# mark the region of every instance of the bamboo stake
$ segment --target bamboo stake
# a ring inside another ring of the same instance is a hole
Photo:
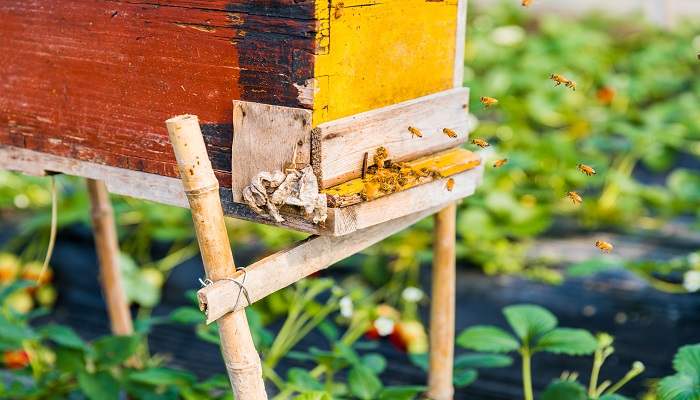
[[[86,179],[88,193],[90,204],[90,214],[94,231],[94,236],[105,298],[112,331],[116,335],[133,335],[133,323],[125,294],[119,259],[119,248],[112,206],[103,180]]]
[[[119,247],[112,205],[103,180],[86,179],[88,195],[90,203],[90,215],[93,226],[94,237],[102,281],[104,295],[112,332],[116,335],[130,335],[134,333],[133,323],[128,302],[126,298],[119,259]],[[141,364],[138,358],[134,356],[125,363],[129,366],[139,368]]]
[[[191,115],[183,115],[168,119],[166,123],[174,150],[184,188],[187,195],[207,277],[215,282],[220,279],[235,276],[235,266],[226,229],[218,191],[219,186],[206,151],[197,116]],[[245,312],[238,312],[225,315],[217,321],[224,359],[236,399],[255,400],[267,398],[262,377],[261,362],[253,343]]]
[[[454,394],[453,381],[454,344],[455,334],[455,296],[456,286],[455,263],[455,248],[456,232],[455,228],[456,212],[456,203],[452,203],[435,215],[434,250],[434,260],[432,280],[432,299],[430,321],[430,356],[427,397],[432,400],[451,400]]]

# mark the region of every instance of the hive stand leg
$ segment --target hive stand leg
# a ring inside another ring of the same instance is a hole
[[[87,179],[87,186],[90,204],[90,214],[94,230],[94,237],[103,285],[103,289],[112,330],[115,335],[129,335],[133,333],[133,324],[125,293],[119,261],[119,248],[112,206],[103,180]]]
[[[234,276],[236,272],[219,197],[218,184],[207,155],[197,116],[185,115],[170,119],[166,122],[177,160],[180,173],[190,206],[195,229],[207,277],[215,282],[220,279]],[[262,376],[261,362],[253,343],[245,312],[238,311],[224,316],[217,320],[223,355],[235,398],[241,400],[252,400],[267,399]]]
[[[456,233],[455,229],[456,213],[456,203],[452,203],[441,211],[435,214],[434,249],[434,261],[432,279],[432,298],[430,318],[430,350],[427,398],[433,400],[447,400],[452,399],[454,394],[453,381],[454,340],[455,336],[455,297],[456,285],[455,262],[455,247]]]

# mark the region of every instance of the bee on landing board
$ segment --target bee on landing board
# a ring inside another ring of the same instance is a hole
[[[596,171],[591,167],[584,164],[578,164],[577,168],[582,172],[588,176],[592,176],[592,175],[596,174]]]
[[[569,198],[571,198],[574,204],[578,202],[579,203],[583,202],[581,196],[576,193],[572,191],[567,191],[566,194]]]
[[[443,133],[447,135],[448,137],[453,138],[457,138],[457,133],[452,130],[448,128],[444,128],[443,131]]]
[[[532,0],[522,0],[522,6],[524,7],[528,7],[532,2]]]
[[[613,249],[613,245],[607,242],[603,241],[596,241],[595,246],[601,249],[601,252],[606,252],[609,254],[611,254],[611,250]]]
[[[494,167],[500,167],[506,164],[507,162],[507,158],[503,158],[505,159],[500,159],[495,162],[493,166]]]
[[[569,88],[570,88],[574,91],[576,91],[576,82],[569,80],[565,83],[565,86]]]
[[[339,2],[335,8],[334,17],[337,19],[343,16],[344,12],[343,10],[344,6],[344,3],[341,2],[340,4]]]
[[[490,106],[499,104],[499,102],[497,99],[485,96],[480,98],[480,102],[484,104],[485,104],[484,109],[489,108]]]
[[[479,146],[479,147],[484,148],[489,146],[489,143],[485,141],[476,139],[471,140],[471,144]]]
[[[453,178],[449,178],[446,183],[446,189],[451,192],[454,187],[455,183],[454,179]]]
[[[555,74],[550,74],[550,79],[556,82],[555,85],[555,87],[561,85],[562,83],[566,85],[569,80],[568,80],[562,76]]]
[[[422,133],[417,129],[409,125],[408,130],[411,133],[412,137],[415,136],[422,138]]]

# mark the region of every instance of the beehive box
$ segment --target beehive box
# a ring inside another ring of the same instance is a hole
[[[289,163],[312,163],[321,189],[330,194],[341,192],[335,186],[360,177],[365,152],[371,160],[378,147],[385,146],[394,162],[421,158],[459,146],[467,140],[468,89],[461,88],[466,0],[323,1],[319,0],[173,0],[153,1],[39,0],[35,1],[7,0],[0,7],[0,141],[0,167],[35,174],[52,171],[105,180],[112,192],[186,207],[164,121],[174,115],[188,113],[199,116],[210,157],[221,186],[221,197],[226,215],[319,234],[340,235],[441,202],[455,200],[471,193],[479,178],[478,158],[466,151],[450,152],[446,156],[462,169],[450,169],[456,182],[454,191],[444,191],[445,178],[370,201],[332,203],[327,222],[316,225],[293,212],[282,225],[258,215],[241,202],[240,191],[257,172],[281,169]],[[412,137],[406,127],[414,126],[423,133],[423,138]],[[441,133],[446,126],[458,133],[456,140]]]

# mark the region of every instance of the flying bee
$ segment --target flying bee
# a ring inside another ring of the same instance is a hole
[[[532,3],[532,0],[522,0],[522,6],[527,7]]]
[[[421,132],[417,129],[409,125],[408,130],[412,135],[413,136],[411,137],[416,136],[420,138],[422,138],[423,137]]]
[[[448,137],[453,138],[457,138],[457,133],[452,130],[448,128],[444,128],[443,131],[443,133],[447,135]]]
[[[497,160],[494,164],[493,167],[500,167],[506,164],[508,160],[507,159],[507,158]]]
[[[584,164],[578,164],[577,168],[588,176],[592,176],[592,175],[596,174],[596,171],[591,167]]]
[[[601,249],[601,252],[606,252],[609,254],[611,254],[611,250],[613,249],[613,245],[607,242],[603,241],[596,241],[595,246]]]
[[[476,139],[471,140],[471,144],[479,146],[479,147],[484,148],[489,146],[489,143],[485,141]]]
[[[446,183],[446,189],[451,192],[454,187],[455,183],[454,179],[453,178],[449,178]]]
[[[572,191],[567,191],[566,194],[569,198],[571,198],[574,204],[578,202],[579,203],[583,202],[581,196],[576,193]]]
[[[555,74],[550,74],[550,79],[556,82],[554,87],[558,86],[563,83],[565,85],[570,81],[568,80],[562,76]]]
[[[480,98],[480,102],[484,104],[485,104],[484,109],[489,108],[490,106],[499,104],[499,102],[497,99],[485,96]]]
[[[573,80],[568,80],[565,84],[566,87],[571,88],[572,88],[573,91],[576,91],[576,82],[572,81]]]
[[[335,8],[334,17],[337,19],[343,16],[344,12],[343,10],[344,6],[344,3],[341,2],[340,4],[339,2]]]

